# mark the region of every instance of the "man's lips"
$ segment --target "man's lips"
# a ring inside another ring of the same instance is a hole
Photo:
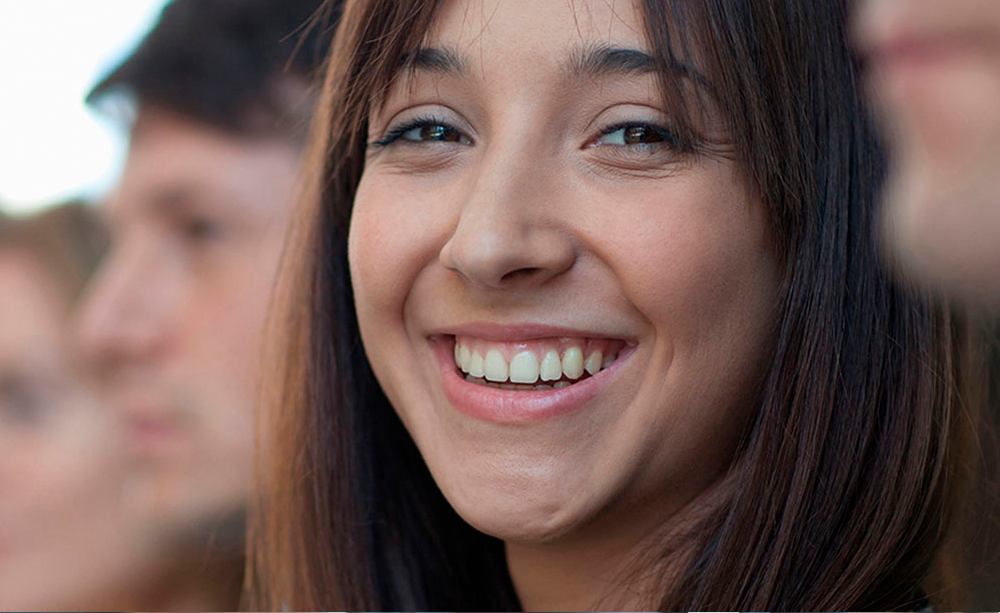
[[[179,443],[184,437],[186,426],[184,411],[149,395],[136,394],[126,395],[122,394],[114,405],[126,449],[131,452],[140,455],[153,455],[173,453]]]

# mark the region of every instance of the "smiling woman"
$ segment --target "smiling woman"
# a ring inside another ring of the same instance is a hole
[[[873,199],[882,166],[844,41],[843,2],[520,2],[397,2],[366,0],[350,4],[334,51],[317,131],[315,195],[303,205],[278,296],[278,379],[261,426],[269,448],[259,470],[263,497],[256,510],[251,566],[254,605],[267,609],[792,610],[899,609],[943,599],[933,581],[954,503],[967,415],[958,409],[971,359],[964,326],[946,310],[882,275],[871,239]]]

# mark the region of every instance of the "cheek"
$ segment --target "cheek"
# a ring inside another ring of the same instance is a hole
[[[635,195],[632,202],[633,215],[606,216],[594,230],[603,229],[597,236],[614,237],[603,245],[604,258],[620,281],[623,292],[653,328],[657,336],[667,338],[676,351],[707,353],[706,340],[715,339],[740,346],[740,337],[758,337],[762,318],[766,319],[774,308],[779,276],[773,245],[768,235],[763,206],[748,199],[745,188],[726,174],[705,173],[696,180],[678,181],[668,190],[658,189]]]
[[[426,194],[438,194],[433,190],[414,190],[412,186],[400,185],[395,177],[386,174],[371,176],[365,174],[359,184],[352,213],[348,241],[348,255],[352,285],[362,333],[366,333],[374,322],[402,322],[403,307],[421,271],[437,258],[442,241],[436,229],[442,227],[447,214],[440,210],[440,200],[431,202]],[[401,199],[400,194],[411,195]]]

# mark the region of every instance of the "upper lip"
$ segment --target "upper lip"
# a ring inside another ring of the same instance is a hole
[[[862,19],[855,23],[854,36],[858,48],[862,55],[871,60],[876,60],[913,52],[945,47],[950,48],[975,44],[982,38],[983,33],[970,29],[967,24],[960,23],[942,24],[924,19],[898,18],[890,19]]]
[[[863,54],[870,60],[876,61],[946,48],[951,49],[966,45],[969,41],[968,37],[946,33],[898,33],[900,34],[882,39],[871,40],[862,45]]]
[[[430,336],[450,335],[455,336],[468,336],[496,342],[523,341],[553,338],[564,338],[568,337],[583,338],[601,338],[622,340],[633,345],[636,341],[631,335],[612,331],[599,331],[589,328],[547,324],[534,322],[515,323],[503,324],[488,322],[469,322],[457,325],[442,327],[431,331]]]

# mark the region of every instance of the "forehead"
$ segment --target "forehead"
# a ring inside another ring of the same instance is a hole
[[[118,188],[108,204],[112,217],[159,211],[170,204],[192,203],[231,211],[233,215],[268,216],[277,209],[287,208],[297,172],[298,148],[279,138],[241,138],[157,109],[143,109],[132,130],[126,165]]]
[[[563,63],[567,51],[583,47],[604,46],[643,48],[645,44],[642,22],[636,2],[604,0],[446,0],[425,42],[429,45],[446,45],[473,59],[485,72],[491,64],[527,59],[534,63]]]

